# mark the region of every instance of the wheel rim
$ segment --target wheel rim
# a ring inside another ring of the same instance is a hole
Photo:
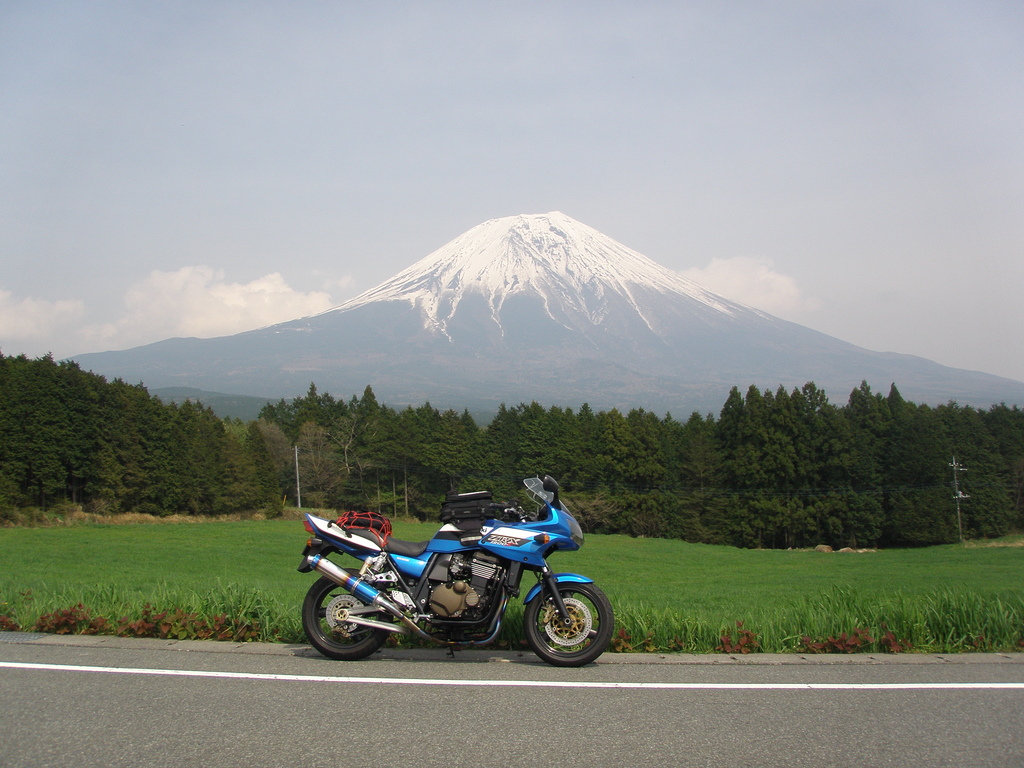
[[[569,624],[564,623],[552,601],[548,600],[541,610],[538,620],[542,641],[551,652],[561,655],[575,655],[589,650],[599,635],[602,616],[597,606],[588,595],[581,592],[563,592],[562,599],[570,618]]]
[[[347,621],[349,611],[353,609],[363,607],[364,604],[351,594],[345,593],[334,595],[330,593],[334,590],[328,590],[322,595],[317,612],[317,620],[321,636],[327,641],[340,646],[348,646],[366,639],[373,632],[370,628]]]
[[[329,635],[338,638],[351,639],[359,634],[360,629],[367,630],[354,623],[347,621],[350,610],[363,604],[350,594],[343,594],[334,597],[324,608],[324,619],[328,626]]]
[[[570,617],[570,623],[566,624],[561,620],[554,606],[549,604],[546,608],[544,618],[544,630],[547,637],[557,646],[563,649],[569,649],[584,646],[593,636],[593,614],[589,607],[577,598],[562,598]]]

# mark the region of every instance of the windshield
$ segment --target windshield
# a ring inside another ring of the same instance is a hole
[[[548,478],[550,491],[545,488],[545,481],[538,477],[524,479],[524,484],[537,501],[553,507],[556,500],[561,511],[559,518],[562,524],[568,527],[568,534],[578,547],[582,546],[584,537],[581,527],[571,514],[563,502],[557,498],[557,484],[552,478]],[[535,516],[530,519],[537,519]]]
[[[554,493],[545,490],[543,486],[543,481],[538,476],[524,479],[524,484],[532,495],[538,500],[546,504],[551,504],[554,498]]]

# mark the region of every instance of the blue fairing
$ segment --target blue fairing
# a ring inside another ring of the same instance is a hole
[[[523,563],[528,567],[539,569],[546,568],[546,557],[555,550],[573,551],[580,548],[583,541],[583,533],[578,523],[567,510],[546,505],[541,516],[534,520],[506,522],[491,521],[482,529],[483,537],[478,544],[481,548],[507,560]]]
[[[593,583],[593,580],[580,574],[568,573],[559,573],[553,575],[557,583]],[[530,590],[524,599],[524,603],[528,603],[538,596],[543,586],[541,583],[537,583]]]
[[[430,553],[434,552],[443,553],[463,552],[471,549],[475,549],[475,546],[465,545],[458,540],[446,539],[440,538],[436,536],[428,544],[426,552]]]
[[[428,560],[404,556],[392,553],[391,558],[399,570],[403,573],[414,578],[420,578],[425,570]]]

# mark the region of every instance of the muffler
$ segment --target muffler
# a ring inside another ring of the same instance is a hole
[[[404,634],[414,634],[422,639],[437,643],[438,640],[420,629],[397,605],[381,592],[358,576],[350,573],[329,560],[320,553],[308,558],[307,562],[310,567],[333,581],[363,601],[374,606],[398,619],[403,626],[397,626],[383,622],[376,622],[351,615],[347,620],[353,623]]]

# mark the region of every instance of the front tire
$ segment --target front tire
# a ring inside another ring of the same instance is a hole
[[[572,620],[570,625],[564,626],[550,596],[545,590],[527,604],[524,613],[525,636],[531,649],[546,662],[554,666],[571,667],[587,665],[597,659],[606,649],[611,640],[614,628],[614,618],[612,606],[605,594],[596,585],[589,583],[567,583],[559,585],[558,589]]]
[[[302,610],[302,623],[306,636],[313,647],[326,657],[339,660],[357,660],[370,655],[381,647],[390,633],[385,630],[368,628],[343,620],[347,610],[363,607],[367,604],[346,591],[329,578],[322,577],[311,586],[304,599]]]

